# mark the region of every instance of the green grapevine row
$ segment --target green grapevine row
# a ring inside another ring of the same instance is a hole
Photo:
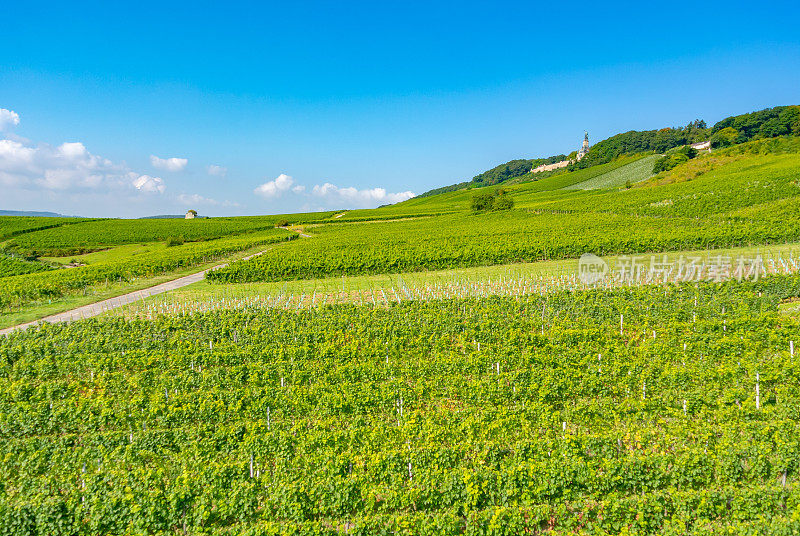
[[[18,275],[41,272],[53,269],[51,266],[40,262],[32,262],[16,258],[6,255],[0,254],[0,278],[16,275]]]
[[[29,232],[72,224],[80,223],[94,220],[82,218],[35,217],[0,216],[0,240],[6,239],[14,236]]]
[[[640,534],[793,533],[800,529],[800,357],[795,351],[800,322],[778,310],[781,303],[800,294],[800,276],[775,276],[758,282],[624,288],[521,297],[410,302],[384,307],[343,305],[296,311],[256,308],[162,317],[153,321],[97,320],[45,326],[0,340],[0,534],[502,534],[539,533]]]
[[[0,278],[0,307],[15,307],[38,300],[56,298],[70,292],[83,289],[88,286],[106,281],[125,281],[135,278],[160,274],[207,262],[229,254],[259,245],[282,242],[297,238],[297,234],[281,229],[273,229],[238,237],[227,238],[198,243],[193,243],[165,249],[153,254],[134,256],[126,259],[66,269]]]
[[[206,275],[210,281],[225,283],[303,279],[328,276],[402,272],[578,257],[587,251],[600,255],[654,251],[664,251],[785,242],[800,239],[800,227],[789,222],[730,221],[710,218],[702,222],[689,218],[662,218],[607,214],[530,214],[519,209],[507,212],[472,216],[455,215],[395,222],[354,225],[330,225],[311,229],[318,236],[246,261],[233,263],[226,268]]]

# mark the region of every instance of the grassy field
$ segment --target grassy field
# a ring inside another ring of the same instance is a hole
[[[144,289],[216,266],[223,262],[230,262],[263,251],[266,247],[259,245],[210,262],[172,271],[168,273],[155,276],[135,278],[129,281],[113,281],[84,287],[81,291],[42,301],[19,308],[0,313],[0,329],[28,322],[67,311],[79,307],[132,292]]]

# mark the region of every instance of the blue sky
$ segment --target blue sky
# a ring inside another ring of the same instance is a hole
[[[139,3],[17,3],[5,9],[0,64],[0,153],[0,209],[47,210],[70,214],[132,217],[197,209],[202,215],[258,214],[374,206],[465,179],[507,160],[565,153],[577,149],[585,129],[593,142],[622,131],[680,125],[700,117],[710,124],[726,116],[784,104],[800,104],[800,5],[796,2],[710,2],[681,5],[647,3],[423,2]]]

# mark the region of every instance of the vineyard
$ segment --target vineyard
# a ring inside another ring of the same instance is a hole
[[[311,228],[315,239],[296,243],[251,260],[233,263],[226,268],[207,274],[211,282],[232,283],[287,280],[342,275],[393,273],[578,257],[587,250],[600,255],[790,242],[800,240],[800,227],[789,222],[779,224],[748,220],[732,221],[714,219],[698,220],[686,217],[664,218],[607,214],[531,214],[523,209],[508,212],[465,216],[441,216],[434,221],[423,219],[356,226],[332,225]]]
[[[647,144],[684,129],[643,133],[636,154],[619,153],[630,133],[610,144],[598,165],[514,178],[501,165],[492,172],[509,180],[491,187],[452,188],[378,209],[228,218],[105,220],[70,218],[0,217],[0,324],[4,327],[63,311],[100,316],[63,324],[44,323],[0,338],[0,535],[107,535],[111,534],[260,535],[787,534],[800,534],[800,204],[800,138],[787,136],[752,141],[688,157],[674,168],[652,175],[655,156]],[[513,200],[513,209],[473,213],[471,200],[486,193]]]
[[[10,248],[22,254],[30,256],[69,256],[108,248],[116,245],[164,241],[170,238],[177,238],[187,242],[211,240],[226,236],[236,235],[273,228],[278,217],[266,217],[262,218],[222,218],[187,220],[175,219],[127,220],[112,220],[94,221],[73,225],[60,226],[23,234],[14,238]]]
[[[640,159],[588,180],[566,187],[566,189],[578,189],[582,190],[611,188],[634,184],[650,178],[653,174],[653,164],[661,157],[658,155],[652,155]]]
[[[259,307],[191,315],[163,316],[152,321],[94,320],[18,333],[0,341],[0,434],[2,438],[0,522],[6,533],[71,534],[171,533],[202,534],[430,534],[611,533],[718,534],[723,532],[789,534],[800,530],[800,495],[796,484],[800,461],[800,356],[795,355],[798,321],[779,312],[780,302],[800,295],[799,276],[776,276],[754,283],[678,285],[557,293],[532,297],[418,301],[379,307],[342,305],[295,311]]]
[[[661,176],[661,180],[669,180],[670,176],[675,177],[675,182],[654,187],[642,187],[623,192],[603,192],[578,198],[574,197],[541,202],[530,207],[550,210],[591,211],[601,206],[603,211],[665,217],[681,216],[698,218],[714,215],[724,215],[742,208],[796,198],[800,193],[800,154],[756,156],[745,158],[720,155],[692,161]]]
[[[26,260],[0,254],[0,278],[16,275],[20,275],[45,271],[52,269],[52,267],[43,263],[26,261]]]
[[[85,289],[91,285],[107,282],[129,281],[134,278],[166,273],[179,269],[209,262],[223,257],[231,253],[266,244],[272,244],[296,239],[297,235],[286,230],[273,228],[267,231],[196,243],[192,243],[165,249],[150,255],[134,256],[120,260],[73,268],[0,278],[0,308],[16,308],[37,300],[59,298],[70,292]]]
[[[550,294],[563,291],[581,291],[589,289],[609,289],[647,284],[671,284],[687,282],[687,272],[677,268],[677,257],[673,256],[668,268],[660,273],[649,273],[653,259],[647,256],[623,256],[604,258],[609,270],[604,279],[588,283],[580,277],[576,261],[557,261],[482,267],[429,272],[333,277],[320,279],[226,285],[193,285],[189,288],[139,300],[116,313],[126,318],[152,320],[158,316],[191,313],[204,313],[217,310],[263,307],[293,310],[343,304],[387,306],[409,301],[431,301],[467,298],[512,297]],[[796,243],[768,249],[752,248],[680,252],[684,259],[695,259],[696,264],[689,281],[708,281],[796,274],[800,271],[800,259]],[[759,267],[746,274],[754,259],[758,259]],[[632,258],[640,268],[635,277],[632,273]],[[655,256],[656,265],[664,260],[664,256]],[[737,276],[736,271],[741,259],[742,272]],[[728,271],[724,271],[724,263],[729,260]]]
[[[655,183],[624,191],[608,190],[573,191],[562,189],[646,160],[635,157],[508,188],[520,209],[499,213],[478,215],[459,213],[362,225],[327,224],[308,227],[316,238],[207,275],[212,282],[232,283],[287,280],[341,275],[391,273],[577,257],[588,250],[599,255],[791,242],[800,239],[800,212],[792,210],[800,193],[800,148],[794,139],[749,143],[750,153],[743,154],[739,147],[698,158],[652,179]],[[453,192],[397,204],[395,211],[407,206],[437,211],[458,201],[466,212],[469,192]]]
[[[6,239],[21,234],[44,229],[85,222],[93,220],[77,218],[32,217],[0,216],[0,240]]]

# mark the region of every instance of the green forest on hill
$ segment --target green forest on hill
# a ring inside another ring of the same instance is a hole
[[[613,161],[621,156],[643,153],[664,153],[670,149],[693,143],[709,140],[714,148],[722,148],[756,139],[771,138],[790,135],[800,136],[800,105],[771,107],[760,111],[725,118],[709,128],[703,120],[697,119],[682,127],[670,127],[646,131],[631,131],[615,135],[592,146],[589,152],[582,160],[574,162],[568,167],[569,171],[584,169]],[[537,166],[565,160],[567,156],[563,154],[546,158],[512,160],[477,175],[468,181],[423,192],[422,197],[473,187],[490,186],[521,177],[537,180],[543,176],[528,176],[529,171]]]

